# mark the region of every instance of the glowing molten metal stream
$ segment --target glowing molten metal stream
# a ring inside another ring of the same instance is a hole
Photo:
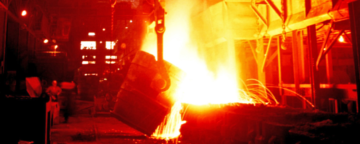
[[[231,47],[231,43],[224,41],[228,45],[221,47],[213,47],[224,49],[222,53],[217,54],[213,57],[221,58],[222,62],[208,62],[198,53],[199,49],[196,45],[197,38],[193,36],[190,42],[190,3],[194,1],[187,0],[185,1],[176,1],[171,3],[167,3],[166,31],[164,37],[164,59],[178,67],[186,73],[186,77],[181,79],[176,92],[174,93],[173,98],[176,102],[162,124],[158,126],[158,127],[153,135],[153,137],[160,139],[170,139],[177,138],[180,134],[180,126],[186,122],[182,120],[181,110],[183,109],[181,104],[184,103],[197,105],[216,104],[226,104],[241,103],[254,104],[258,103],[267,104],[271,103],[278,104],[275,98],[267,88],[256,80],[247,81],[248,84],[240,83],[238,77],[240,73],[237,69],[237,65],[235,57],[235,46]],[[156,33],[148,33],[143,45],[142,50],[150,53],[156,56]],[[209,71],[209,65],[216,68]],[[148,27],[150,28],[154,28],[154,23]]]

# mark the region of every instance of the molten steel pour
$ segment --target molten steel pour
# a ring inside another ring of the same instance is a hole
[[[203,105],[212,104],[256,104],[275,105],[279,104],[275,97],[266,86],[257,80],[248,80],[244,82],[237,77],[242,74],[236,68],[241,64],[237,62],[235,55],[235,46],[232,38],[228,39],[224,36],[226,40],[219,45],[212,46],[211,48],[198,47],[197,41],[201,43],[200,37],[195,35],[191,36],[191,30],[200,30],[195,28],[190,30],[190,24],[191,6],[195,2],[188,0],[184,1],[174,1],[167,3],[166,30],[163,43],[164,49],[164,59],[176,66],[186,73],[186,77],[181,79],[176,91],[172,96],[176,102],[172,107],[170,114],[167,115],[162,124],[159,125],[152,136],[158,139],[172,139],[177,138],[180,134],[181,124],[187,123],[181,119],[184,112],[183,104]],[[143,45],[142,50],[152,54],[156,57],[156,34],[149,31]],[[151,24],[148,29],[154,29],[155,24]],[[213,51],[215,49],[220,51]]]

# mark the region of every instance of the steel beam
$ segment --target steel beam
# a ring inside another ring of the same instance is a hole
[[[318,75],[318,71],[316,69],[316,56],[318,52],[317,47],[316,28],[315,24],[307,27],[308,39],[308,57],[309,63],[310,69],[309,67],[310,72],[310,76],[311,92],[312,101],[315,106],[315,108],[318,108],[317,102],[316,100],[319,95],[320,84]]]
[[[286,19],[281,16],[282,14],[282,12],[278,9],[274,3],[274,2],[271,1],[273,0],[265,0],[265,1],[275,12],[284,22],[285,20]]]
[[[270,39],[269,37],[268,42],[264,57],[262,64],[261,71],[264,71],[266,63],[267,58],[269,51],[269,50],[271,46],[272,36],[270,36]]]
[[[256,15],[267,28],[268,26],[268,22],[267,21],[258,10],[256,7],[255,2],[256,1],[252,0],[251,3],[250,8],[251,6],[251,8],[254,12]]]
[[[325,55],[326,55],[338,40],[339,37],[343,34],[345,30],[341,30],[335,37],[331,42],[329,46],[326,46],[326,43],[324,43],[325,45],[325,47],[321,47],[321,49],[318,57],[316,63],[316,70],[318,70],[318,67],[324,56]]]
[[[256,51],[254,47],[252,45],[250,40],[247,40],[248,43],[252,52],[254,58],[256,63],[259,64],[258,59],[257,61]]]
[[[258,70],[258,80],[262,82],[264,85],[266,82],[265,72],[261,70],[262,66],[261,63],[264,59],[264,49],[263,38],[260,39],[258,39],[257,42],[257,46],[256,50],[257,54],[257,58],[258,62],[259,62],[257,66]]]
[[[343,34],[345,35],[346,42],[347,40],[352,46],[352,41],[350,37],[346,32],[346,30]]]
[[[360,93],[359,94],[360,86],[360,17],[359,19],[360,11],[360,1],[356,1],[349,3],[349,11],[351,27],[352,41],[353,47],[354,63],[355,69],[355,73],[357,89],[357,102],[356,100],[357,108],[357,113],[359,113],[360,105],[359,107]]]

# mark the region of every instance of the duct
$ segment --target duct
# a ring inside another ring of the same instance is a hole
[[[303,29],[310,25],[320,23],[328,20],[332,20],[336,22],[345,20],[349,18],[349,16],[347,4],[354,0],[340,0],[336,3],[333,3],[333,1],[327,0],[318,0],[313,2],[310,10],[307,16],[305,16],[305,1],[287,0],[288,6],[287,10],[288,10],[287,20],[285,23],[286,28],[286,32],[288,32],[299,29]],[[261,35],[269,34],[270,35],[276,35],[281,34],[283,30],[282,27],[282,20],[272,11],[269,12],[270,17],[268,21],[269,25],[269,29],[262,29]],[[274,0],[274,4],[279,4],[281,0]],[[262,15],[266,14],[263,13]]]

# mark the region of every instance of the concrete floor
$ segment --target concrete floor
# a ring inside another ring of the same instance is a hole
[[[53,125],[51,132],[51,143],[54,144],[148,144],[177,143],[172,141],[168,142],[161,140],[156,140],[148,138],[143,134],[128,126],[119,121],[113,117],[105,116],[92,117],[91,115],[76,115],[69,118],[68,123],[61,123]],[[63,117],[60,117],[60,122],[63,122]],[[178,143],[182,143],[179,140]]]

